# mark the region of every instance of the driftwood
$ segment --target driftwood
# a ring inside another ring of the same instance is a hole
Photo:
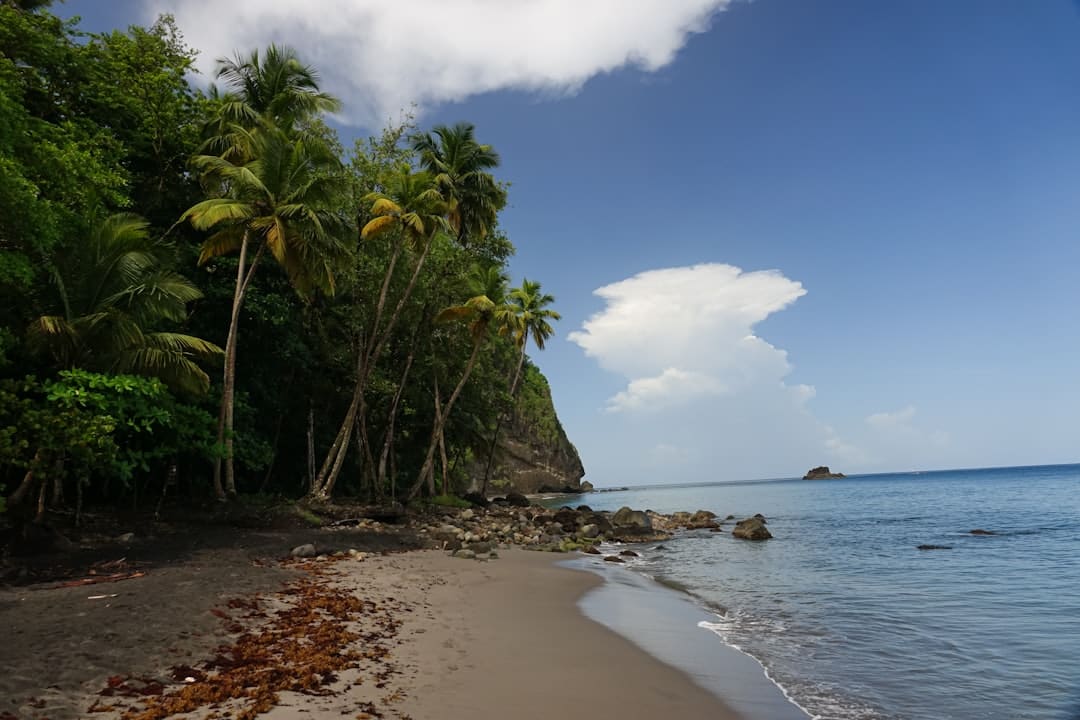
[[[362,508],[351,517],[340,519],[327,524],[332,527],[356,526],[363,520],[373,520],[388,523],[398,523],[405,519],[406,513],[403,507],[399,505],[387,505]]]
[[[109,575],[99,576],[93,576],[66,582],[53,586],[57,588],[78,587],[102,583],[113,582],[142,577],[147,574],[143,571],[138,571],[129,573],[117,573]]]

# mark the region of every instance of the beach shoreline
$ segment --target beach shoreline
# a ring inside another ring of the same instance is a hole
[[[237,637],[242,619],[229,602],[237,597],[262,596],[264,611],[287,606],[291,596],[284,590],[309,574],[325,579],[334,594],[349,593],[380,610],[358,618],[349,629],[368,639],[375,622],[387,655],[340,673],[322,694],[281,693],[275,706],[259,718],[313,717],[468,718],[625,717],[653,717],[662,713],[688,718],[737,719],[739,715],[687,675],[657,659],[621,635],[586,617],[577,603],[605,581],[595,574],[559,566],[568,556],[512,549],[500,550],[498,559],[480,561],[455,558],[440,550],[360,554],[282,564],[245,550],[203,552],[127,581],[87,587],[27,587],[0,591],[0,608],[18,630],[4,654],[15,671],[0,681],[1,717],[61,719],[83,717],[96,702],[94,717],[113,718],[141,705],[143,698],[111,696],[107,689],[121,677],[163,682],[165,694],[184,690],[174,677],[176,667],[199,667]],[[234,701],[217,706],[240,716],[244,704]],[[204,718],[214,710],[208,705],[182,717]]]

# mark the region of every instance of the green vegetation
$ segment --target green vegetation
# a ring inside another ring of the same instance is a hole
[[[559,317],[536,281],[510,289],[505,264],[515,249],[497,222],[508,199],[507,185],[496,178],[500,157],[466,122],[419,131],[409,118],[346,150],[325,118],[342,104],[320,88],[318,73],[287,47],[273,46],[219,62],[216,84],[203,93],[186,83],[195,58],[172,19],[105,34],[85,34],[49,13],[49,2],[0,2],[0,491],[0,511],[13,521],[42,520],[50,508],[162,502],[162,498],[305,497],[320,501],[343,495],[379,501],[426,497],[448,506],[468,483],[467,468],[489,466],[501,427],[511,419],[547,439],[559,434],[543,376],[525,358],[529,337],[540,350]]]

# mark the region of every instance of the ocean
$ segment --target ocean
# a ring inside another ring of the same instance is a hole
[[[755,543],[731,538],[729,520],[722,533],[688,531],[668,541],[635,547],[642,555],[623,568],[605,568],[610,587],[582,603],[588,612],[668,661],[696,675],[703,640],[752,660],[753,672],[776,688],[796,714],[829,720],[1075,720],[1080,717],[1080,465],[1069,465],[869,475],[830,480],[787,480],[649,487],[592,494],[566,504],[585,502],[598,511],[625,506],[662,512],[703,509],[740,518],[762,512],[775,539]],[[660,598],[672,590],[644,581],[648,577],[681,590],[691,612]],[[684,635],[678,642],[656,642],[661,615]],[[749,720],[771,720],[779,711],[768,710],[743,709]],[[642,587],[649,587],[658,604],[643,611]]]

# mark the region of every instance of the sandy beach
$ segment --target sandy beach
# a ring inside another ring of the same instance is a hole
[[[509,548],[489,562],[451,558],[441,551],[370,554],[286,564],[260,556],[265,547],[200,552],[131,580],[84,587],[27,587],[1,591],[0,608],[6,626],[17,629],[2,653],[5,666],[16,669],[0,680],[0,718],[156,717],[377,718],[550,718],[651,718],[661,714],[683,718],[736,718],[714,695],[579,611],[577,600],[603,580],[593,574],[557,566],[566,557]],[[303,690],[278,692],[272,708],[255,708],[254,689],[172,716],[162,708],[185,708],[186,698],[213,697],[214,676],[229,677],[284,677]],[[354,638],[348,646],[293,666],[294,647],[316,641],[332,646],[336,637]],[[221,656],[238,657],[244,645],[248,664],[253,644],[264,643],[271,650],[254,671],[222,664]],[[300,683],[288,673],[311,674],[314,667],[323,667],[323,682]],[[319,612],[299,611],[314,604]],[[217,670],[206,663],[217,656]],[[344,667],[327,671],[335,661]]]

